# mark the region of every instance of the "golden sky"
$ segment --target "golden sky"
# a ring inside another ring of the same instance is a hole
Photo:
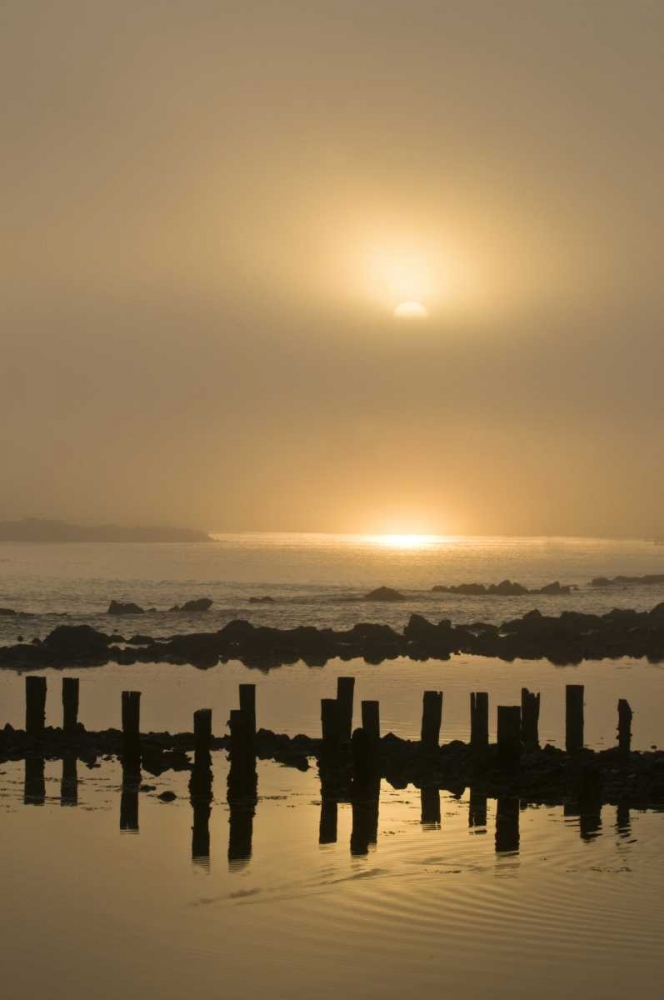
[[[372,0],[225,2],[218,0],[4,0],[0,5],[0,204],[3,234],[0,376],[1,517],[41,514],[93,520],[195,524],[213,529],[635,534],[662,532],[662,263],[664,144],[660,106],[664,83],[664,5],[650,0]],[[423,304],[427,318],[394,318],[394,308],[409,300]]]

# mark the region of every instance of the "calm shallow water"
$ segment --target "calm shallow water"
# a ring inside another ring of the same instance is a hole
[[[39,616],[19,621],[0,617],[0,642],[14,642],[18,634],[43,636],[61,621],[55,615],[67,612],[72,623],[87,622],[97,627],[131,633],[139,629],[157,635],[206,629],[213,631],[237,616],[281,627],[306,624],[348,627],[360,620],[385,622],[401,629],[413,610],[435,619],[502,621],[537,606],[544,612],[557,614],[566,607],[603,613],[615,606],[647,609],[664,599],[664,586],[627,586],[595,591],[586,587],[592,577],[664,573],[664,547],[645,541],[538,538],[440,538],[416,548],[404,548],[359,536],[266,534],[220,535],[215,544],[0,544],[0,604]],[[567,597],[476,598],[430,593],[432,585],[468,582],[496,583],[508,577],[532,588],[558,580],[584,589]],[[131,600],[162,613],[136,618],[109,619],[105,612],[111,599]],[[393,605],[366,603],[360,598],[379,584],[395,587],[405,593],[406,601]],[[198,596],[209,596],[216,604],[204,615],[166,614],[163,610]],[[250,605],[250,596],[273,596],[275,605]]]
[[[139,794],[139,833],[120,833],[120,770],[112,763],[91,771],[79,764],[78,807],[60,808],[60,762],[47,762],[44,805],[23,805],[23,764],[2,765],[0,777],[0,868],[3,887],[2,932],[3,979],[13,1000],[39,996],[178,1000],[187,995],[250,997],[336,996],[397,997],[430,989],[458,997],[621,997],[628,991],[649,993],[664,971],[660,937],[664,908],[663,814],[602,810],[599,827],[582,839],[580,820],[557,807],[527,808],[519,814],[519,849],[496,854],[494,801],[489,799],[486,827],[469,827],[468,793],[457,799],[441,792],[441,824],[422,824],[420,792],[382,787],[377,843],[364,857],[350,854],[351,806],[340,805],[336,843],[319,846],[320,790],[315,770],[302,774],[270,764],[259,765],[259,794],[249,858],[228,862],[229,812],[225,799],[226,762],[220,753],[214,758],[215,798],[210,818],[210,859],[191,861],[191,812],[184,774],[147,778],[156,791]],[[155,797],[164,789],[174,790],[180,798],[166,806]]]
[[[60,808],[61,762],[47,762],[44,804],[24,804],[24,763],[0,764],[0,877],[3,888],[1,927],[3,981],[12,1000],[42,996],[177,1000],[190,995],[237,997],[400,997],[425,991],[471,998],[590,996],[621,999],[627,991],[650,992],[664,972],[660,933],[664,911],[664,815],[603,809],[600,820],[566,816],[560,807],[523,809],[518,850],[495,853],[496,802],[488,801],[486,827],[469,827],[468,792],[458,799],[441,792],[441,824],[421,824],[421,793],[382,786],[377,844],[364,857],[350,854],[351,807],[339,805],[337,843],[319,846],[320,788],[315,769],[303,774],[268,764],[259,765],[259,793],[250,858],[230,860],[225,755],[216,754],[209,860],[191,860],[192,818],[185,773],[145,778],[156,791],[139,793],[139,833],[120,832],[120,766],[110,762],[92,770],[79,763],[78,807]],[[236,616],[284,627],[303,623],[346,627],[360,620],[384,621],[400,628],[413,610],[438,619],[503,621],[535,606],[554,615],[567,607],[603,612],[614,606],[649,608],[664,598],[664,587],[628,587],[596,592],[584,586],[595,575],[664,573],[664,550],[649,543],[562,539],[440,539],[420,549],[398,549],[349,536],[224,536],[216,545],[0,545],[0,604],[37,614],[19,622],[0,618],[0,643],[47,633],[64,618],[130,634],[140,630],[156,635],[217,628]],[[356,676],[356,699],[379,698],[383,731],[418,737],[423,689],[444,690],[443,740],[469,737],[469,692],[489,691],[493,737],[496,704],[518,703],[522,685],[542,693],[540,738],[563,745],[565,683],[585,684],[587,745],[597,747],[614,745],[617,698],[626,697],[632,706],[635,749],[664,743],[661,666],[625,659],[554,668],[548,661],[507,663],[480,657],[456,656],[447,661],[330,662],[321,669],[292,664],[264,674],[233,662],[206,670],[163,663],[64,670],[81,678],[80,718],[90,730],[120,725],[120,691],[142,690],[142,730],[189,730],[194,709],[212,707],[214,732],[223,733],[241,681],[258,685],[258,723],[279,732],[319,734],[321,697],[334,696],[338,674]],[[583,587],[568,598],[470,598],[430,594],[433,583],[497,582],[508,576],[534,588],[555,579]],[[103,613],[112,597],[164,609],[197,595],[215,598],[214,611],[196,617],[164,613],[113,620]],[[0,673],[0,724],[23,725],[24,678],[5,670]],[[408,600],[396,605],[367,604],[358,599],[381,583],[403,589]],[[60,671],[48,670],[47,724],[61,722]],[[272,606],[249,606],[248,597],[270,593],[278,602]],[[179,794],[168,806],[155,797],[166,788]]]

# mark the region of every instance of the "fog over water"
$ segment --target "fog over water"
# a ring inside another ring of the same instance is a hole
[[[524,0],[301,2],[160,1],[6,0],[0,6],[0,210],[3,218],[0,517],[39,515],[139,523],[171,522],[223,530],[427,531],[651,536],[662,531],[661,269],[664,149],[658,104],[664,83],[664,7],[654,0],[585,0],[572,4]],[[394,307],[413,298],[427,305],[428,320],[394,320]]]

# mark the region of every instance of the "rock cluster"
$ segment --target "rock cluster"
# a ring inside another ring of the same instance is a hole
[[[432,592],[448,593],[472,596],[521,596],[529,594],[554,595],[569,595],[575,587],[568,585],[562,585],[557,581],[544,586],[538,589],[529,589],[517,582],[507,579],[497,584],[490,584],[468,583],[448,586],[442,585],[436,585],[432,588]]]
[[[160,639],[138,634],[125,643],[89,626],[58,625],[41,643],[22,643],[0,648],[0,667],[24,669],[77,664],[94,666],[110,662],[126,664],[138,662],[191,663],[204,668],[231,658],[264,670],[301,660],[311,666],[322,666],[331,658],[349,660],[359,657],[372,664],[402,656],[420,660],[429,658],[446,659],[457,653],[480,655],[506,660],[547,658],[557,664],[574,664],[586,659],[645,657],[654,662],[664,661],[664,602],[647,612],[618,608],[602,616],[568,610],[557,616],[546,616],[535,610],[497,626],[483,621],[456,627],[448,618],[434,623],[414,613],[401,634],[385,624],[360,623],[347,630],[302,626],[284,629],[256,625],[244,620],[233,620],[217,631],[188,633]]]

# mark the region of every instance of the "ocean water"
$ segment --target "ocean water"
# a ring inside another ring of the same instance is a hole
[[[0,617],[0,642],[15,642],[18,634],[42,637],[67,615],[71,623],[89,623],[99,628],[146,631],[156,636],[204,629],[213,631],[235,617],[283,627],[305,624],[346,628],[361,620],[385,622],[401,629],[412,610],[436,619],[501,621],[535,607],[553,615],[568,607],[603,613],[615,606],[646,609],[664,599],[664,586],[619,586],[605,590],[587,587],[592,577],[664,573],[664,547],[645,541],[557,538],[431,538],[288,534],[217,535],[210,544],[0,544],[0,605],[35,616],[19,620]],[[555,580],[581,588],[567,597],[473,597],[431,593],[434,584],[495,583],[507,578],[534,589]],[[111,599],[132,601],[159,611],[141,619],[109,619],[105,612]],[[168,608],[200,595],[213,599],[215,605],[206,615],[168,614]],[[365,602],[363,596],[382,584],[402,591],[406,600],[393,604]],[[272,596],[274,605],[250,604],[250,597]]]

